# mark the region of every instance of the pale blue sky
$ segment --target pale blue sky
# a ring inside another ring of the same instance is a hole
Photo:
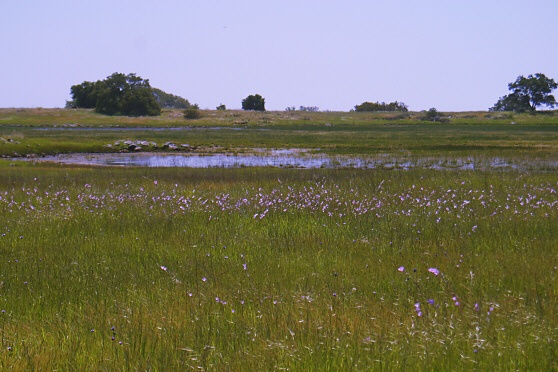
[[[257,93],[265,97],[267,110],[283,110],[288,106],[317,106],[323,110],[347,111],[365,101],[404,101],[414,112],[434,107],[442,111],[486,110],[501,96],[508,93],[506,85],[518,76],[541,72],[558,81],[558,1],[554,0],[426,0],[282,1],[248,0],[244,1],[188,0],[91,0],[0,0],[0,107],[64,107],[71,85],[105,78],[114,72],[133,73],[150,80],[151,85],[185,98],[203,108],[214,108],[222,102],[229,108],[240,108],[242,98]]]

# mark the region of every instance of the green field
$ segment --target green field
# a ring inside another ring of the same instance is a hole
[[[99,115],[90,110],[34,109],[0,109],[0,156],[6,157],[81,152],[113,152],[123,149],[114,146],[115,142],[129,140],[156,142],[160,146],[167,142],[190,145],[193,151],[202,153],[220,151],[248,151],[253,148],[306,148],[326,154],[370,155],[387,153],[399,156],[527,156],[541,158],[554,157],[558,149],[558,112],[547,112],[536,115],[503,113],[447,113],[448,123],[433,123],[420,120],[422,113],[367,113],[345,112],[272,112],[204,111],[201,120],[185,120],[179,111],[164,111],[160,117],[114,117]],[[168,128],[182,128],[182,130],[172,130]]]
[[[479,171],[239,168],[235,169],[135,168],[67,166],[0,159],[0,302],[1,330],[0,367],[4,370],[294,370],[298,371],[349,370],[557,370],[558,360],[555,344],[558,337],[558,177],[554,171]],[[453,114],[449,123],[425,123],[414,117],[394,118],[386,114],[326,113],[304,114],[209,112],[198,123],[167,115],[159,118],[111,118],[80,110],[0,110],[0,153],[6,156],[119,150],[105,146],[121,139],[189,143],[197,151],[247,151],[255,147],[305,148],[324,153],[366,155],[389,153],[404,156],[491,156],[527,159],[556,159],[558,119],[554,112],[539,116],[507,114],[488,118],[487,113]],[[189,131],[117,130],[121,127],[197,127]],[[73,130],[87,126],[112,127],[108,130]]]

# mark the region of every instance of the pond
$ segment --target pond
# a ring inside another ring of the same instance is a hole
[[[24,160],[38,162],[50,162],[65,164],[106,166],[167,167],[206,168],[272,167],[287,168],[346,168],[369,169],[397,169],[402,170],[417,169],[456,170],[535,170],[558,171],[558,161],[538,159],[511,159],[467,157],[463,158],[447,157],[404,157],[387,154],[381,154],[370,156],[336,156],[320,154],[310,154],[300,150],[285,150],[256,150],[252,153],[242,154],[234,154],[150,153],[108,153],[86,154],[69,154],[28,159]]]

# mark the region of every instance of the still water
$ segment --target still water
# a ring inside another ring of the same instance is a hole
[[[439,157],[403,158],[385,154],[370,156],[334,156],[309,154],[295,150],[273,150],[260,153],[240,154],[180,154],[158,153],[121,153],[99,154],[70,154],[51,156],[25,160],[40,162],[44,161],[65,164],[108,166],[165,167],[206,168],[270,167],[289,168],[349,168],[372,169],[398,169],[405,170],[418,168],[427,169],[452,170],[537,170],[558,171],[558,162],[549,160],[485,158],[443,158]]]

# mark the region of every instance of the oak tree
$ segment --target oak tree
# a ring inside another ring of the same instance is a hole
[[[520,76],[514,82],[507,85],[511,93],[500,98],[493,107],[488,110],[493,111],[509,111],[524,112],[526,111],[535,112],[538,107],[543,105],[551,108],[557,105],[555,97],[551,94],[554,89],[558,88],[558,84],[552,79],[547,77],[542,73],[538,73],[527,77]]]

